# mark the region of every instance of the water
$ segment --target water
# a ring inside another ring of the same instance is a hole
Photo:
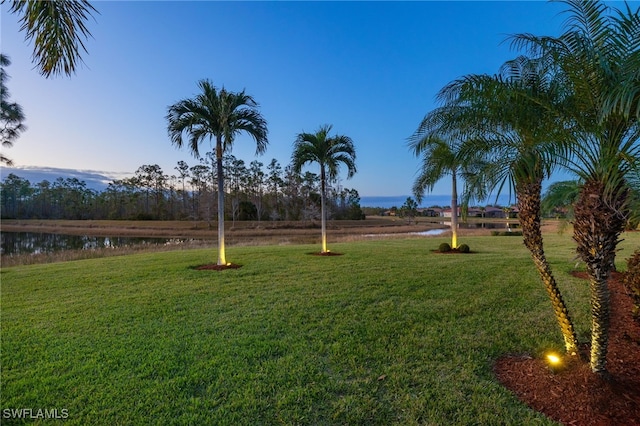
[[[447,229],[431,229],[431,230],[415,232],[399,233],[391,234],[393,233],[381,234],[364,234],[364,237],[374,237],[397,236],[407,235],[430,236],[435,236],[440,235],[448,231]]]
[[[458,229],[511,229],[520,227],[517,223],[511,222],[508,223],[504,222],[475,222],[471,223],[458,223]],[[437,236],[449,231],[450,228],[445,228],[443,229],[433,229],[425,231],[401,233],[389,234],[365,234],[364,237],[394,236],[405,235],[432,236]],[[440,222],[441,225],[450,226],[450,222]]]
[[[29,232],[0,232],[0,254],[5,255],[38,254],[43,253],[52,253],[67,250],[91,250],[107,248],[114,248],[141,245],[157,245],[180,244],[186,241],[182,239],[168,238],[134,237],[101,237]],[[459,228],[467,229],[476,228],[499,229],[518,228],[517,220],[508,223],[504,222],[479,222],[459,223]],[[406,235],[416,235],[431,236],[440,235],[449,229],[433,229],[427,231],[406,233]],[[440,222],[441,225],[450,226],[450,222]],[[381,236],[381,234],[371,234],[366,237]]]
[[[113,248],[137,245],[163,245],[173,243],[176,239],[162,238],[117,237],[82,236],[46,233],[24,232],[0,232],[0,252],[4,255],[35,254],[59,252],[66,250],[92,250],[104,248]]]

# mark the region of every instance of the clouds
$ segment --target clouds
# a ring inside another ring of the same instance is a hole
[[[29,166],[31,167],[2,167],[0,170],[0,179],[4,180],[8,175],[13,174],[23,179],[27,180],[33,185],[46,180],[52,183],[59,178],[65,179],[70,178],[75,178],[86,183],[87,187],[97,191],[101,191],[105,189],[111,181],[128,176],[122,174],[87,170],[81,170],[46,167]]]

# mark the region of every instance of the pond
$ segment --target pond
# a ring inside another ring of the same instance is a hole
[[[373,234],[365,234],[362,236],[372,238],[377,237],[400,236],[407,235],[430,236],[435,236],[440,235],[448,231],[447,229],[431,229],[431,230],[415,232],[397,233]]]
[[[66,250],[92,250],[104,248],[115,248],[138,245],[163,245],[182,242],[180,240],[169,238],[112,237],[103,237],[70,235],[47,233],[23,232],[0,232],[0,254],[7,255],[34,254],[60,252]]]

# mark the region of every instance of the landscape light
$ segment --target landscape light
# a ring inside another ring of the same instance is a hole
[[[562,369],[562,361],[561,357],[553,353],[550,353],[546,355],[546,357],[549,368],[552,373],[556,373]]]
[[[547,357],[547,359],[552,366],[556,366],[560,364],[561,362],[561,358],[554,354],[548,354]]]

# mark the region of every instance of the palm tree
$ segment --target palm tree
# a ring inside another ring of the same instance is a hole
[[[452,180],[451,205],[451,248],[457,248],[458,218],[458,201],[457,178],[464,161],[459,154],[460,143],[453,139],[446,140],[442,138],[426,134],[422,131],[423,125],[410,137],[410,146],[416,156],[422,156],[422,166],[413,186],[413,192],[419,204],[422,200],[423,194],[427,191],[432,191],[436,183],[446,175],[450,175]],[[428,120],[433,117],[428,116],[422,121]],[[432,115],[438,114],[439,110],[435,110]]]
[[[11,147],[21,132],[23,132],[26,128],[23,123],[25,117],[20,105],[14,102],[10,102],[9,97],[9,92],[6,86],[6,81],[8,80],[8,76],[5,71],[5,67],[9,66],[11,63],[8,57],[4,54],[0,54],[0,135],[2,147]],[[4,163],[8,165],[12,165],[12,160],[7,157],[3,154],[0,154],[0,163]]]
[[[224,189],[223,154],[231,151],[236,135],[245,132],[256,141],[256,154],[261,154],[265,152],[268,143],[267,136],[267,123],[258,110],[258,105],[254,99],[244,91],[237,93],[228,91],[223,88],[218,91],[209,80],[201,80],[198,84],[201,91],[195,98],[182,100],[170,106],[166,118],[168,122],[168,132],[173,144],[180,148],[184,145],[183,135],[188,136],[188,145],[194,156],[199,158],[199,144],[207,139],[211,141],[215,140],[215,151],[218,193],[218,265],[227,265],[224,240]]]
[[[526,34],[514,36],[513,41],[516,46],[528,47],[532,53],[553,60],[566,82],[571,106],[561,113],[567,131],[566,136],[571,152],[569,167],[583,183],[580,194],[574,208],[574,239],[577,243],[577,253],[585,263],[589,277],[591,297],[591,345],[590,364],[593,372],[606,374],[606,360],[609,326],[609,293],[607,282],[614,267],[616,248],[629,214],[629,174],[640,167],[640,130],[637,114],[629,114],[637,108],[639,25],[639,10],[633,11],[627,6],[625,11],[614,10],[600,2],[583,0],[566,0],[570,14],[565,26],[565,32],[558,37],[542,37]],[[608,14],[612,10],[616,13],[615,18]]]
[[[318,163],[320,167],[321,201],[322,253],[328,253],[326,238],[326,187],[328,178],[332,180],[337,177],[340,164],[347,166],[347,178],[351,178],[356,172],[356,154],[353,141],[347,136],[342,135],[330,136],[332,125],[323,125],[314,133],[299,133],[294,143],[294,149],[292,155],[292,165],[296,173],[300,173],[303,166],[308,163]]]
[[[37,63],[40,73],[46,77],[63,73],[69,75],[75,72],[79,62],[82,62],[82,52],[87,52],[83,40],[91,36],[90,32],[86,26],[86,22],[97,10],[86,0],[69,1],[65,0],[12,0],[9,11],[20,16],[21,31],[26,31],[26,40],[34,42],[33,58]]]
[[[504,64],[498,75],[468,75],[445,86],[439,94],[439,98],[445,101],[449,110],[459,112],[443,122],[440,126],[467,135],[457,154],[469,165],[469,157],[480,156],[482,161],[475,159],[476,173],[468,175],[467,184],[474,188],[483,187],[485,192],[495,191],[499,194],[506,185],[515,191],[524,243],[530,252],[533,261],[550,298],[568,353],[577,355],[578,345],[572,321],[545,255],[541,229],[540,209],[542,181],[549,177],[561,158],[562,145],[557,142],[559,132],[558,119],[549,106],[562,101],[562,86],[548,71],[546,62],[519,57]]]

